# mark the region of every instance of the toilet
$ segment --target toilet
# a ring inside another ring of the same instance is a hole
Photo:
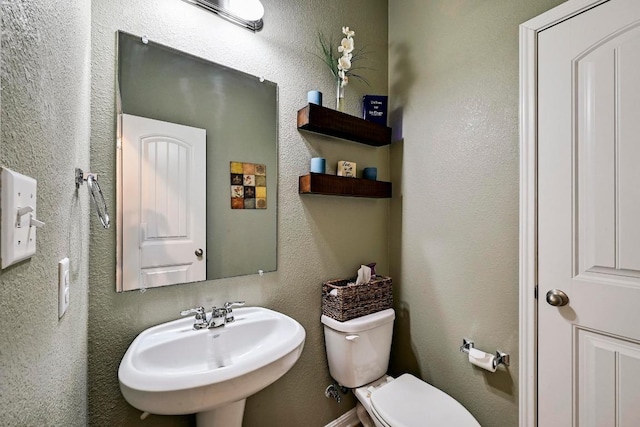
[[[340,385],[352,389],[358,400],[358,415],[364,427],[429,427],[434,426],[479,427],[480,425],[470,413],[458,402],[447,394],[410,374],[404,374],[395,379],[386,375],[389,359],[395,314],[394,309],[389,309],[343,322],[338,321],[325,315],[320,318],[324,328],[325,342],[330,374]]]

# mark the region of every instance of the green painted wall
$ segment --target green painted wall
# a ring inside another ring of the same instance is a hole
[[[75,166],[89,171],[90,101],[90,4],[77,0],[56,3],[53,8],[49,0],[2,2],[1,76],[2,98],[0,140],[0,165],[37,179],[37,217],[47,225],[37,231],[37,253],[33,258],[0,270],[0,426],[85,426],[87,422],[87,357],[89,230],[89,215],[93,212],[85,185],[77,193],[74,182]],[[58,260],[70,258],[70,305],[65,315],[58,320]]]
[[[392,106],[403,125],[403,140],[391,151],[393,169],[402,169],[402,199],[395,200],[392,209],[392,273],[397,279],[398,315],[393,356],[394,371],[411,371],[453,396],[469,409],[483,426],[516,426],[518,422],[518,209],[519,150],[518,133],[518,25],[558,4],[561,0],[432,0],[427,2],[413,0],[395,3],[389,10],[389,84]],[[458,349],[464,336],[474,339],[478,348],[491,352],[499,349],[511,354],[512,365],[493,374],[472,366]]]
[[[334,84],[328,71],[314,55],[317,29],[340,38],[342,25],[356,29],[356,43],[366,44],[372,52],[368,59],[370,87],[354,82],[347,87],[347,112],[360,115],[359,100],[364,93],[385,94],[387,89],[387,1],[369,1],[364,9],[357,0],[323,2],[265,1],[264,30],[254,34],[182,1],[103,0],[92,2],[92,119],[91,156],[92,168],[105,173],[104,187],[111,204],[114,199],[115,125],[115,30],[147,35],[149,39],[277,83],[279,92],[278,191],[278,271],[261,276],[255,275],[120,294],[115,294],[115,231],[94,230],[91,237],[92,259],[90,271],[91,283],[89,342],[89,416],[91,425],[170,426],[190,425],[190,417],[158,417],[140,422],[140,412],[129,406],[120,395],[117,377],[118,364],[130,342],[146,327],[179,317],[179,311],[198,305],[208,307],[232,300],[246,300],[248,304],[264,306],[284,312],[299,321],[307,332],[304,352],[295,367],[279,381],[246,401],[245,426],[280,426],[291,425],[322,426],[353,407],[355,399],[348,395],[341,405],[325,398],[324,390],[330,382],[320,321],[321,282],[325,280],[353,275],[361,263],[377,261],[381,272],[388,272],[388,237],[389,201],[316,196],[299,196],[297,176],[308,173],[310,157],[325,156],[331,168],[341,159],[357,161],[360,166],[378,166],[381,179],[389,178],[388,148],[376,148],[299,132],[296,128],[296,112],[306,104],[307,90],[318,89],[325,94],[325,105],[333,107]]]

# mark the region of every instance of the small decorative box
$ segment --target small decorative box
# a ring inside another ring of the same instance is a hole
[[[365,95],[363,98],[363,119],[385,126],[387,125],[387,96],[375,95]]]
[[[349,161],[344,161],[342,160],[338,162],[337,170],[337,174],[338,176],[349,177],[356,177],[356,163]]]

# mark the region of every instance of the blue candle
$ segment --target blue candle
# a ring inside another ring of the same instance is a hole
[[[313,90],[308,92],[308,103],[316,104],[318,105],[322,105],[322,95],[321,91]]]
[[[322,174],[326,173],[326,159],[321,157],[315,157],[311,159],[311,163],[310,172],[315,173],[322,173]]]
[[[375,167],[367,167],[363,169],[363,178],[365,179],[372,180],[376,180],[377,178],[377,168]]]

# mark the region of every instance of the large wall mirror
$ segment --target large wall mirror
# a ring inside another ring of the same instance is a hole
[[[118,118],[117,165],[117,292],[273,271],[277,268],[277,132],[278,126],[277,87],[275,83],[199,58],[124,32],[118,32],[118,89],[117,110]]]

